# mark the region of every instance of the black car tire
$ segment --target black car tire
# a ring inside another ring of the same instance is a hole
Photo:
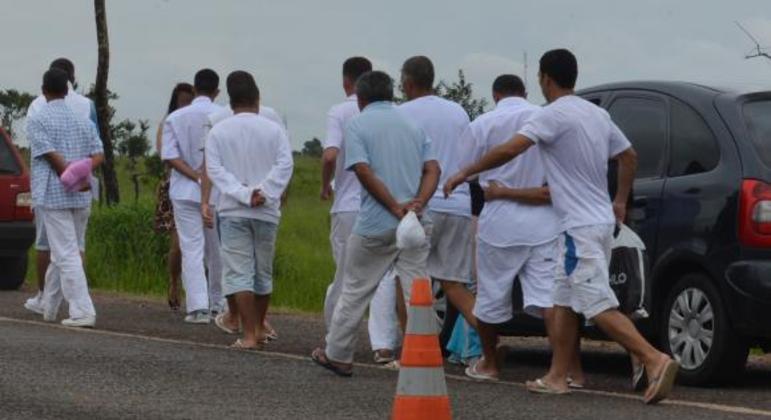
[[[749,350],[748,342],[732,332],[724,304],[717,289],[706,276],[700,273],[689,273],[679,279],[667,295],[658,317],[660,343],[666,352],[673,355],[677,353],[681,366],[678,378],[680,383],[691,385],[712,385],[734,380],[743,373]],[[689,339],[692,350],[698,344],[704,356],[697,355],[697,351],[688,351],[686,343]],[[711,331],[711,343],[708,347],[701,337],[708,338]],[[683,322],[679,321],[682,314],[686,315]]]
[[[27,271],[28,259],[27,255],[25,254],[20,257],[12,258],[0,258],[0,290],[16,290],[24,283]]]

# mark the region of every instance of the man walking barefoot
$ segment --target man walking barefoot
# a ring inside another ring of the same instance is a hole
[[[453,175],[444,187],[447,194],[471,176],[507,163],[537,144],[544,162],[553,205],[561,220],[563,233],[560,242],[560,269],[554,292],[555,320],[552,339],[554,348],[551,367],[546,376],[526,384],[531,392],[559,394],[568,392],[567,378],[571,360],[574,356],[579,324],[577,313],[596,324],[612,339],[620,344],[641,361],[645,367],[649,381],[644,401],[653,404],[667,397],[673,385],[679,366],[673,359],[657,350],[643,338],[631,321],[617,310],[618,302],[609,284],[609,264],[612,235],[615,223],[624,219],[627,201],[636,168],[636,154],[628,140],[603,109],[573,94],[578,72],[576,57],[566,49],[557,49],[546,53],[540,58],[539,81],[543,93],[549,104],[537,113],[511,140],[494,148],[474,164]],[[618,160],[618,186],[614,202],[610,202],[607,193],[608,159]]]
[[[259,91],[252,76],[245,71],[235,71],[228,76],[227,88],[234,115],[219,123],[211,129],[206,142],[206,162],[207,174],[219,191],[217,207],[219,211],[222,247],[223,273],[223,289],[226,296],[234,296],[243,329],[244,338],[234,342],[233,347],[243,349],[258,349],[265,340],[264,323],[272,290],[272,272],[276,237],[280,213],[281,197],[291,178],[293,166],[291,150],[283,128],[259,115]]]

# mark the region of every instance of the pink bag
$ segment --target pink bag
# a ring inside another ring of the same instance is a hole
[[[60,180],[64,186],[65,190],[70,192],[79,191],[83,186],[87,185],[90,179],[92,167],[92,158],[86,158],[70,163],[60,177]]]

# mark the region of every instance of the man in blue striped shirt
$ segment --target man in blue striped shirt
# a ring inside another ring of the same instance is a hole
[[[94,124],[85,117],[77,115],[64,101],[67,91],[68,74],[60,69],[51,69],[44,74],[42,90],[48,104],[29,119],[27,129],[30,142],[32,162],[32,197],[37,217],[41,217],[45,226],[51,251],[51,262],[46,273],[46,285],[43,297],[44,318],[49,321],[55,321],[62,295],[68,302],[70,317],[62,322],[63,326],[94,327],[96,314],[89,294],[77,239],[84,234],[88,220],[91,197],[87,181],[80,191],[70,192],[65,189],[59,178],[71,162],[91,157],[93,169],[103,162],[102,144]]]

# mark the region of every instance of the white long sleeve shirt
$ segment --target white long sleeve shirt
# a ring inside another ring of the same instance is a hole
[[[219,105],[215,104],[207,97],[199,96],[188,106],[178,109],[167,117],[163,127],[161,156],[163,160],[182,159],[195,171],[202,170],[204,161],[204,142],[208,128],[210,115],[224,109]],[[170,179],[170,198],[176,200],[187,200],[200,203],[201,199],[201,191],[199,183],[174,170]]]
[[[253,113],[239,113],[216,124],[211,130],[206,141],[206,162],[208,175],[220,193],[218,198],[217,209],[221,217],[240,217],[256,219],[273,223],[279,223],[281,196],[292,176],[293,164],[291,148],[283,128],[266,118]],[[254,208],[250,206],[253,190],[258,190],[267,199],[264,204]]]

